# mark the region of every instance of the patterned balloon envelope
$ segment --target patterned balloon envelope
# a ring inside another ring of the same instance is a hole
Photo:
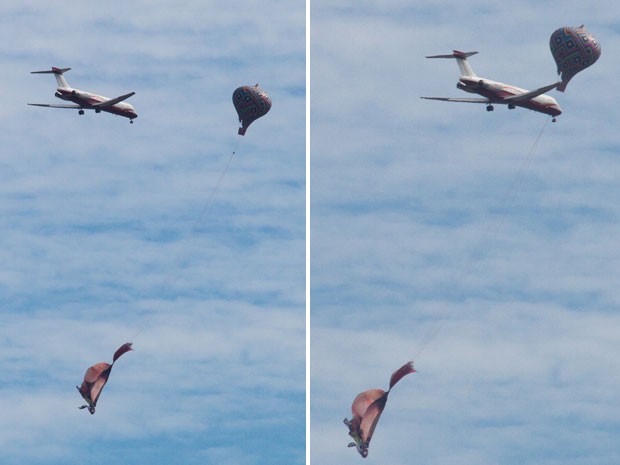
[[[556,88],[560,91],[564,91],[568,83],[574,75],[593,64],[601,56],[601,46],[597,39],[583,26],[577,27],[565,27],[557,29],[550,37],[550,49],[557,65],[557,71],[561,76],[562,83]]]
[[[254,86],[245,86],[239,87],[233,92],[232,100],[242,126],[238,131],[238,135],[244,135],[247,129],[252,122],[266,114],[270,110],[272,103],[270,98],[266,92],[259,88],[258,83]]]

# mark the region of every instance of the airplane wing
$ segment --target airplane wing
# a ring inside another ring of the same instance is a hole
[[[106,100],[97,104],[95,104],[91,105],[92,108],[97,109],[103,109],[107,107],[112,106],[120,102],[125,100],[134,95],[135,95],[135,92],[130,92],[130,93],[114,98]]]
[[[473,103],[477,103],[486,104],[493,103],[490,99],[484,98],[455,98],[435,97],[419,97],[423,99],[446,101],[452,102]]]
[[[54,108],[75,109],[88,109],[88,107],[83,107],[79,105],[71,104],[45,104],[29,103],[27,104],[32,106],[47,107]]]
[[[560,81],[556,82],[556,83],[546,86],[540,88],[535,90],[519,94],[509,97],[503,99],[502,101],[506,102],[517,102],[532,99],[549,91],[557,87],[562,82]]]

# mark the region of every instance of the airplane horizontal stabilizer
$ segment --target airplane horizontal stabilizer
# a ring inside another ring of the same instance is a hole
[[[477,51],[467,52],[463,52],[455,50],[454,50],[452,54],[426,56],[426,58],[459,58],[464,59],[478,53]]]
[[[60,68],[52,67],[52,69],[50,70],[36,71],[32,71],[31,74],[62,74],[72,69],[70,68]]]

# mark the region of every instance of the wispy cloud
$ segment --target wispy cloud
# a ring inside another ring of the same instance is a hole
[[[595,10],[574,3],[561,12],[551,4],[483,2],[403,2],[395,1],[331,5],[312,2],[312,462],[354,463],[362,459],[348,447],[347,429],[342,423],[356,394],[372,387],[386,388],[390,373],[413,356],[419,371],[395,387],[371,444],[368,460],[374,463],[406,464],[411,463],[494,464],[615,463],[619,458],[613,442],[618,430],[615,394],[619,381],[612,368],[618,353],[616,264],[618,219],[616,170],[618,146],[613,126],[617,113],[611,91],[619,66],[610,58],[619,39],[608,14],[618,9],[610,3]],[[548,123],[532,157],[528,156],[547,117],[523,110],[508,111],[502,106],[489,115],[482,106],[421,101],[420,95],[457,96],[455,63],[425,61],[423,56],[457,49],[481,51],[471,59],[477,74],[532,89],[557,79],[547,39],[558,26],[585,24],[603,43],[603,58],[571,82],[565,94],[554,93],[564,111],[556,124]]]
[[[302,463],[304,459],[305,261],[305,2],[247,2],[243,5],[207,5],[202,2],[114,2],[99,6],[70,3],[6,2],[2,7],[2,53],[6,70],[3,85],[7,98],[0,112],[4,130],[0,196],[2,242],[0,280],[2,366],[0,438],[2,463],[230,463]],[[26,102],[54,102],[54,79],[28,73],[52,66],[72,66],[66,77],[72,86],[112,97],[133,90],[132,103],[140,115],[134,125],[112,115],[26,107]],[[82,401],[74,387],[92,363],[110,360],[116,347],[133,338],[135,350],[117,362],[94,417],[76,409]],[[251,126],[244,139],[237,136],[237,118],[230,99],[235,87],[260,82],[275,102],[271,113]],[[233,149],[236,153],[207,213],[207,203]]]

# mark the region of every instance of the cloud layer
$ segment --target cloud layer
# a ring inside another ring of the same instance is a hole
[[[500,2],[394,2],[312,3],[312,185],[312,292],[312,463],[354,463],[362,459],[346,446],[349,441],[343,421],[356,394],[372,387],[386,388],[391,372],[412,357],[419,371],[394,388],[370,447],[368,463],[491,464],[617,463],[618,453],[613,441],[619,430],[616,395],[620,381],[613,368],[618,355],[617,235],[619,230],[617,167],[618,144],[614,124],[618,112],[612,92],[619,67],[612,57],[620,39],[609,13],[618,9],[608,1],[594,9],[574,2],[565,8],[522,1],[508,5]],[[479,75],[528,88],[540,87],[557,79],[547,40],[556,27],[585,23],[604,46],[601,60],[571,81],[565,94],[554,94],[565,112],[554,125],[538,113],[501,107],[488,114],[482,106],[422,101],[419,96],[457,96],[458,68],[450,61],[426,61],[423,56],[459,50],[479,50],[470,62]]]
[[[305,399],[305,3],[245,2],[243,8],[194,2],[114,2],[96,6],[69,3],[5,2],[1,8],[6,100],[0,111],[4,132],[0,196],[2,238],[0,282],[2,364],[0,437],[1,463],[264,463],[302,463],[304,459]],[[113,97],[134,90],[131,101],[140,115],[133,125],[113,115],[27,107],[26,102],[53,103],[54,79],[28,72],[52,66],[72,66],[66,77],[71,86]],[[131,339],[136,349],[118,361],[93,417],[75,408],[82,403],[75,389],[89,364],[110,360],[116,347]],[[243,139],[236,135],[237,120],[230,98],[235,87],[259,82],[275,101],[271,113],[251,126]],[[217,185],[233,151],[228,170]]]

